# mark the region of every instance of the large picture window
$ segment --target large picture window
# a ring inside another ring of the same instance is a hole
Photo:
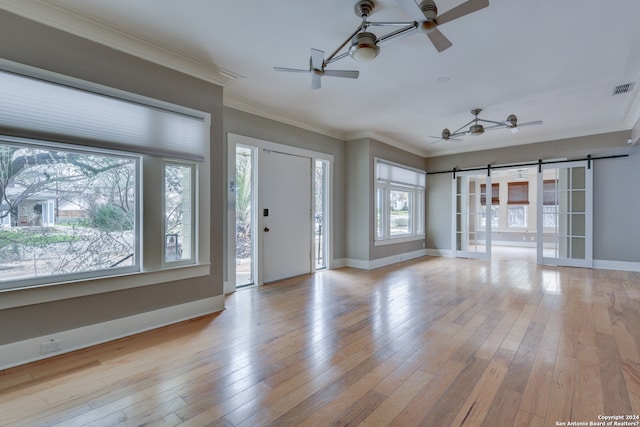
[[[424,237],[424,193],[426,181],[426,174],[422,171],[382,160],[376,158],[375,240],[377,244],[391,243],[422,238]]]
[[[66,149],[59,146],[14,144],[0,141],[0,271],[0,288],[13,287],[18,283],[37,283],[39,279],[61,276],[84,277],[135,269],[138,261],[138,193],[139,158],[100,151],[86,151]]]

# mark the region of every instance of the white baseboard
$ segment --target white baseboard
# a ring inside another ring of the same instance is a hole
[[[368,270],[382,267],[404,261],[428,255],[426,249],[421,249],[421,250],[399,254],[389,257],[373,260],[345,259],[346,265],[350,267]]]
[[[60,332],[0,346],[0,370],[39,360],[121,338],[175,323],[223,310],[225,298],[222,294],[218,296],[169,307],[79,328]],[[53,339],[63,341],[63,350],[45,354],[40,353],[40,345]]]
[[[330,266],[331,269],[339,268],[348,266],[347,265],[347,260],[343,258],[341,259],[335,259],[331,261]]]
[[[451,250],[435,249],[426,249],[426,255],[430,256],[443,257],[453,257],[453,253]]]
[[[615,270],[623,271],[640,272],[640,263],[636,262],[615,261],[605,260],[593,260],[593,267],[598,269]]]

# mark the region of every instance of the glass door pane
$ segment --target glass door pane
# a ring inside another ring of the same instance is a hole
[[[315,264],[315,269],[322,269],[327,267],[328,250],[327,239],[327,200],[328,178],[328,172],[329,162],[322,160],[316,160],[315,164],[314,185],[314,214],[315,226],[314,230],[315,238],[314,242]]]
[[[255,158],[254,149],[238,145],[236,149],[236,231],[235,235],[236,239],[236,287],[251,285],[255,283],[254,274],[254,233],[253,233],[255,221],[254,220],[254,168]]]

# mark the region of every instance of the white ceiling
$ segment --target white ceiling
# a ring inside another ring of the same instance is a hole
[[[1,7],[217,82],[225,82],[224,97],[226,105],[347,140],[363,137],[372,137],[426,156],[439,155],[630,129],[640,118],[640,24],[640,0],[561,0],[490,0],[489,7],[439,27],[454,45],[440,54],[422,33],[388,42],[374,61],[360,64],[348,56],[326,68],[360,70],[358,80],[323,77],[321,90],[311,91],[309,75],[273,72],[273,66],[308,68],[311,47],[331,53],[355,30],[360,21],[352,11],[356,0],[272,0],[268,1],[246,0],[0,0]],[[504,120],[513,112],[521,123],[542,119],[544,125],[525,127],[516,135],[505,129],[465,137],[462,142],[431,143],[444,127],[454,130],[471,120],[472,108],[482,108],[481,119]],[[370,21],[413,21],[394,0],[375,0],[376,8]],[[633,92],[613,97],[614,86],[634,82]],[[437,0],[440,14],[463,2],[459,0]],[[379,36],[389,30],[372,29]]]

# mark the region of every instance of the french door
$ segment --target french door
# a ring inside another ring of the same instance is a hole
[[[538,175],[537,190],[537,235],[537,264],[579,267],[593,267],[593,239],[592,232],[593,226],[592,163],[588,161],[577,161],[560,164],[543,164]]]
[[[455,257],[467,258],[490,259],[491,255],[491,177],[486,173],[470,172],[457,172],[453,184],[454,216],[455,214],[452,239],[452,246]]]

